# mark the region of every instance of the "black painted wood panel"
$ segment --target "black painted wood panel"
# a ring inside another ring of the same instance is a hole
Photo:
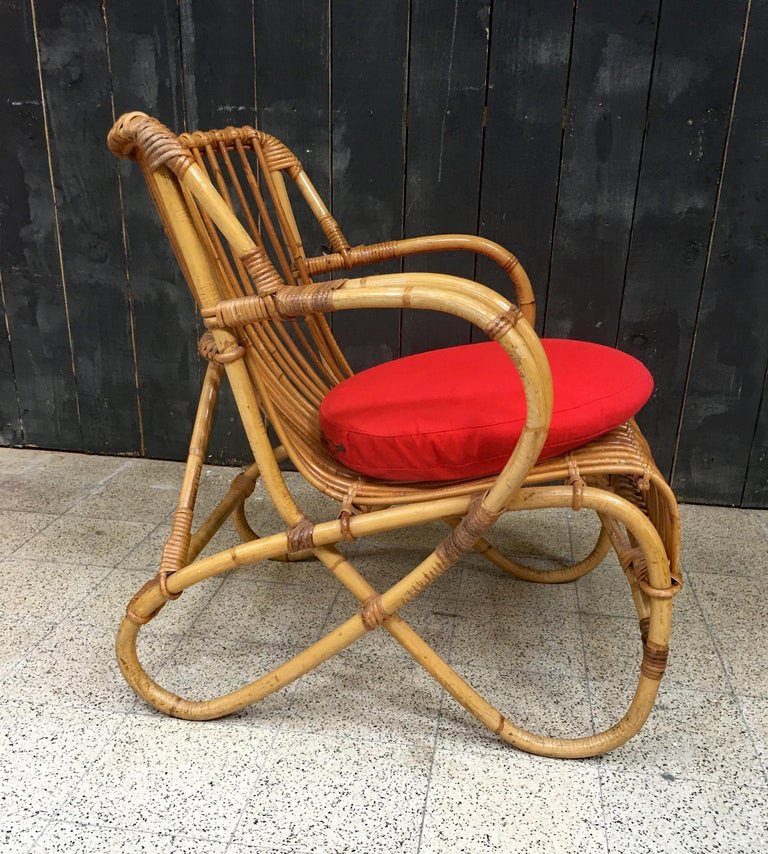
[[[0,268],[18,398],[15,418],[12,403],[3,397],[3,423],[16,424],[14,442],[49,448],[78,449],[83,446],[77,404],[77,393],[70,345],[65,293],[59,262],[58,232],[49,165],[31,5],[5,0],[0,5],[0,49],[5,60],[0,80],[0,125],[3,131],[4,151],[0,163],[2,202],[0,209]]]
[[[492,9],[489,70],[479,229],[481,234],[501,244],[518,256],[531,279],[538,305],[538,329],[542,327],[547,288],[563,134],[563,116],[570,59],[574,4],[560,0],[525,0],[519,3],[494,3]],[[508,277],[494,265],[482,259],[477,267],[478,279],[512,299],[512,290]]]
[[[183,56],[183,78],[188,129],[209,129],[235,125],[254,124],[256,117],[253,36],[253,0],[230,0],[215,14],[211,14],[211,5],[203,0],[179,0],[179,14],[181,25],[181,48]]]
[[[23,443],[13,363],[10,346],[10,341],[6,319],[5,304],[2,291],[2,281],[0,278],[0,446],[15,445]]]
[[[104,135],[93,130],[108,128],[112,120],[111,93],[104,20],[99,2],[36,5],[43,87],[48,111],[52,169],[56,194],[62,261],[77,382],[83,450],[105,453],[141,453],[142,447],[130,312],[130,301],[121,228],[122,221],[116,160],[105,147]]]
[[[253,37],[253,0],[232,0],[226,4],[226,13],[212,15],[210,4],[202,0],[181,0],[179,7],[181,30],[181,54],[184,88],[184,105],[187,129],[210,129],[236,125],[254,125],[256,120]],[[209,460],[221,463],[233,463],[253,458],[241,423],[229,384],[223,381],[209,445]]]
[[[332,4],[331,32],[333,59],[331,66],[332,184],[332,210],[351,245],[397,239],[402,235],[408,12],[408,0],[372,5],[338,0]],[[400,312],[392,310],[365,310],[339,313],[333,317],[333,329],[353,368],[357,370],[397,357],[400,345]],[[399,263],[389,263],[370,269],[374,273],[399,271]]]
[[[741,501],[742,506],[761,508],[768,507],[768,371],[763,386],[760,410],[750,453],[750,458],[745,485]]]
[[[674,483],[689,499],[711,503],[740,504],[760,408],[768,358],[768,250],[768,101],[765,96],[765,81],[768,77],[768,53],[764,50],[768,34],[768,1],[752,2],[710,257],[704,284],[674,474]],[[768,477],[768,468],[758,452],[752,459],[751,491]]]
[[[297,155],[310,179],[328,205],[331,197],[330,153],[331,149],[330,120],[330,57],[329,53],[330,27],[330,4],[324,0],[290,0],[278,4],[267,0],[254,0],[254,38],[256,62],[256,81],[259,127],[281,139]],[[303,203],[298,201],[295,206],[297,219],[303,235],[305,249],[308,254],[318,254],[326,240]]]
[[[738,89],[737,78],[748,0],[703,0],[694,11],[682,0],[574,0],[354,3],[343,0],[234,0],[219,9],[199,0],[138,0],[134,2],[0,0],[0,46],[6,59],[0,79],[0,112],[5,144],[0,176],[0,443],[175,458],[184,457],[202,371],[194,346],[202,329],[135,166],[112,159],[103,141],[115,113],[141,108],[180,130],[256,123],[293,147],[353,243],[448,231],[480,232],[512,249],[529,270],[539,304],[538,330],[616,345],[646,361],[656,376],[655,395],[639,418],[682,499],[768,507],[768,302],[765,298],[768,106],[764,91],[767,0],[752,0]],[[403,354],[469,341],[468,326],[442,316],[386,311],[338,314],[332,321],[352,363],[358,368]],[[226,385],[211,445],[212,460],[248,461],[250,453]],[[508,280],[487,262],[459,255],[404,261],[404,268],[470,275],[509,294]],[[318,253],[326,240],[299,203],[298,215],[308,253]],[[396,261],[374,271],[401,269]]]
[[[611,345],[615,342],[643,136],[657,20],[658,0],[628,0],[622,4],[609,0],[598,1],[577,6],[565,120],[566,126],[553,244],[549,287],[544,312],[544,329],[548,336],[574,337]]]
[[[655,392],[639,418],[660,466],[668,474],[673,457],[678,424],[671,401],[682,399],[721,166],[746,5],[744,0],[701,2],[694,17],[686,0],[665,0],[662,6],[648,114],[627,267],[617,345],[644,361],[655,377]]]
[[[490,4],[484,0],[436,5],[426,0],[413,0],[412,9],[406,165],[405,236],[440,233],[476,233],[477,226],[490,19]],[[405,355],[439,347],[470,342],[471,328],[467,323],[444,314],[421,311],[404,311],[401,338],[401,354]],[[405,270],[445,273],[473,279],[475,258],[467,253],[452,256],[428,255],[405,259]]]
[[[145,453],[150,457],[185,459],[201,379],[200,362],[196,346],[198,331],[195,304],[175,261],[140,171],[132,161],[120,160],[119,166],[126,233],[127,261],[135,323],[138,386],[142,413]],[[172,128],[184,128],[179,14],[175,0],[146,0],[129,4],[113,3],[105,7],[115,114],[137,109],[158,117]]]

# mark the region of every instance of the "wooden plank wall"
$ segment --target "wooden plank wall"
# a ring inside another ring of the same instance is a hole
[[[68,0],[0,0],[0,46],[6,59],[0,79],[0,118],[5,146],[0,167],[0,444],[179,459],[183,457],[202,370],[194,348],[200,326],[135,167],[112,159],[103,139],[116,114],[142,108],[179,130],[252,123],[278,135],[294,149],[354,243],[450,231],[481,233],[515,250],[535,282],[539,332],[614,344],[646,361],[656,377],[656,390],[641,419],[661,465],[684,500],[768,508],[768,103],[763,82],[768,78],[768,0],[702,0],[693,7],[684,0],[466,0],[397,0],[381,5],[334,0],[229,0],[225,14],[201,0]],[[335,331],[356,368],[425,349],[469,342],[475,335],[465,324],[432,315],[383,311],[333,317]],[[243,462],[249,454],[230,396],[225,394],[213,439],[212,460]],[[408,262],[407,267],[471,276],[508,292],[508,283],[485,261],[460,255]],[[325,239],[308,227],[306,245],[317,252]]]

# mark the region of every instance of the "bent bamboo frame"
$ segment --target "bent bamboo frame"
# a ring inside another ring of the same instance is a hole
[[[534,301],[529,279],[516,258],[496,243],[473,236],[443,235],[352,247],[292,153],[273,137],[248,127],[176,136],[154,119],[136,112],[120,117],[108,139],[115,154],[136,157],[208,330],[199,349],[208,362],[181,491],[158,574],[131,599],[117,635],[117,657],[126,680],[142,698],[165,713],[191,719],[209,719],[233,713],[283,687],[381,626],[480,722],[510,744],[530,752],[569,758],[594,755],[618,746],[638,731],[650,713],[667,660],[673,595],[679,590],[679,522],[674,496],[656,467],[634,421],[567,456],[537,464],[552,412],[552,384],[545,353],[533,329]],[[483,698],[404,621],[398,612],[473,548],[504,571],[529,581],[564,584],[588,572],[602,560],[611,545],[618,554],[637,610],[643,649],[635,695],[624,717],[603,732],[574,738],[550,738],[521,729]],[[522,381],[527,407],[525,427],[506,464],[497,476],[453,484],[397,484],[363,478],[332,460],[322,446],[316,411],[326,391],[351,373],[324,315],[363,308],[422,309],[444,312],[471,322],[506,350]],[[230,693],[206,700],[187,700],[160,686],[144,669],[135,650],[139,630],[192,585],[249,563],[314,558],[361,602],[360,609],[314,644],[262,677]],[[530,568],[508,559],[484,537],[503,513],[563,507],[593,511],[600,517],[601,531],[592,553],[575,564],[547,571]],[[198,530],[192,532],[192,517],[220,382],[226,373],[254,458]],[[425,559],[387,590],[378,592],[337,548],[341,542],[438,520],[448,523],[448,534]],[[511,280],[520,307],[472,280],[432,273],[399,273],[313,283],[312,276],[422,252],[461,250],[482,254],[499,264]],[[289,490],[278,464],[287,457],[313,486],[340,502],[339,518],[323,521],[308,520]],[[332,246],[329,255],[307,259],[284,178],[290,177]],[[259,538],[246,519],[245,503],[260,478],[286,528]],[[202,559],[201,551],[230,516],[242,543]],[[265,418],[276,431],[280,446],[270,444]],[[248,228],[234,215],[235,202]]]

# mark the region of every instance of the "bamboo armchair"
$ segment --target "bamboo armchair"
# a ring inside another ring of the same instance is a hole
[[[535,306],[531,284],[516,257],[488,239],[461,235],[442,235],[351,247],[292,152],[274,137],[249,127],[176,135],[152,117],[136,112],[121,116],[107,140],[114,154],[137,159],[208,331],[200,339],[200,355],[208,360],[177,509],[157,574],[131,600],[117,635],[117,655],[125,679],[145,701],[167,714],[188,719],[212,719],[232,713],[282,688],[378,627],[384,629],[485,726],[511,745],[541,755],[573,758],[599,754],[622,744],[642,727],[652,707],[667,660],[673,597],[681,587],[677,504],[633,419],[571,453],[537,463],[548,429],[553,404],[549,363],[533,327]],[[625,716],[605,731],[584,737],[554,738],[523,730],[486,701],[410,627],[398,612],[472,548],[512,575],[531,582],[560,583],[576,580],[599,564],[611,546],[618,554],[637,610],[643,644],[636,691]],[[522,381],[528,414],[518,442],[499,474],[466,481],[407,483],[367,478],[337,462],[323,442],[317,412],[326,394],[352,374],[324,315],[344,310],[405,307],[441,311],[470,321],[506,350]],[[230,693],[204,701],[187,700],[162,687],[145,672],[136,653],[137,632],[167,604],[197,582],[240,566],[267,560],[303,560],[316,559],[361,602],[359,610],[331,632],[266,675]],[[502,514],[529,509],[572,508],[596,512],[602,524],[593,552],[577,563],[547,571],[512,562],[483,537]],[[222,374],[226,372],[254,457],[207,519],[192,532],[193,509]],[[450,527],[438,547],[390,589],[377,592],[337,547],[345,541],[441,519]],[[518,305],[475,282],[443,274],[400,273],[354,278],[346,272],[358,266],[417,253],[460,249],[488,256],[508,274]],[[289,491],[278,463],[287,457],[311,485],[340,503],[337,519],[308,520]],[[289,196],[289,181],[297,188],[330,243],[330,254],[307,258]],[[260,477],[285,526],[283,530],[257,537],[246,517],[245,502]],[[199,553],[230,515],[242,543],[200,560]],[[279,447],[270,444],[267,422],[279,438]],[[315,282],[314,276],[338,273],[342,277]]]

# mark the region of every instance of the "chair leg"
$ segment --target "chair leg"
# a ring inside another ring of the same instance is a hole
[[[191,536],[187,559],[187,564],[195,559],[220,529],[224,523],[246,499],[252,492],[260,473],[258,465],[252,464],[249,468],[237,475],[233,480],[227,493]]]

